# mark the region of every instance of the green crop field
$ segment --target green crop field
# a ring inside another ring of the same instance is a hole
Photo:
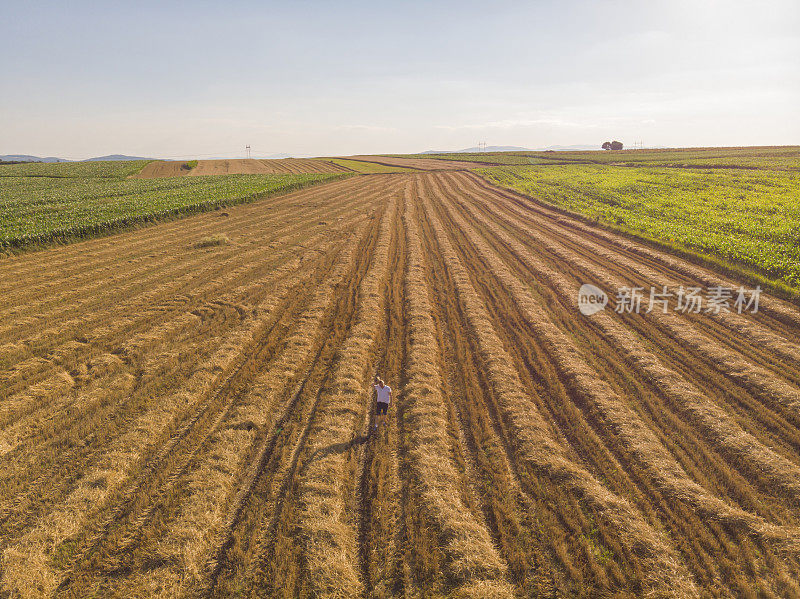
[[[409,168],[383,165],[376,163],[350,159],[330,158],[327,161],[350,169],[356,172],[366,174],[396,173],[407,172],[414,172],[414,169]]]
[[[149,179],[132,179],[126,178],[141,169],[147,161],[129,161],[44,164],[37,163],[0,166],[0,246],[22,246],[103,233],[110,230],[153,219],[248,201],[270,194],[295,189],[318,182],[343,176],[338,174],[265,175],[235,175]]]
[[[574,212],[706,256],[716,257],[764,275],[796,290],[800,287],[800,172],[764,168],[757,170],[602,166],[595,164],[572,164],[568,165],[491,167],[475,171],[490,181]],[[756,161],[769,159],[763,156],[751,156]],[[674,160],[667,154],[662,152],[662,159]]]
[[[565,152],[541,153],[536,155],[548,157],[553,161],[564,161],[599,164],[622,165],[638,165],[681,167],[700,167],[780,170],[789,170],[800,171],[800,147],[757,147],[753,148],[699,148],[687,149],[637,150],[582,152]]]
[[[559,164],[568,163],[597,164],[607,164],[615,166],[658,166],[688,168],[725,168],[787,170],[800,171],[800,146],[780,147],[728,148],[655,149],[647,150],[595,151],[543,152],[493,152],[392,155],[398,157],[438,159],[452,161],[460,161],[499,165]]]
[[[91,161],[81,162],[47,163],[30,162],[5,165],[0,169],[0,177],[37,177],[60,178],[101,178],[118,179],[127,177],[140,171],[150,160],[141,160],[139,161]]]
[[[400,158],[423,159],[429,159],[475,163],[475,168],[488,165],[515,165],[552,164],[554,159],[551,155],[561,157],[568,153],[522,152],[478,152],[472,153],[460,152],[455,153],[411,154],[398,154],[386,155]]]
[[[542,158],[538,153],[514,152],[481,152],[477,153],[444,153],[436,154],[388,155],[389,156],[407,158],[430,159],[471,162],[477,163],[476,168],[482,165],[490,164],[495,165],[515,165],[548,164],[553,161],[546,158]]]

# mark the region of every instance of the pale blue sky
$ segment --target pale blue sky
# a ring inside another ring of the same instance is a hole
[[[800,3],[793,0],[734,1],[672,0],[657,1],[421,2],[262,2],[235,0],[224,2],[94,2],[75,0],[69,2],[5,3],[0,20],[0,154],[21,153],[79,158],[114,153],[169,157],[239,156],[248,142],[257,154],[325,155],[463,148],[484,140],[491,145],[543,146],[601,142],[610,138],[663,146],[800,144]]]

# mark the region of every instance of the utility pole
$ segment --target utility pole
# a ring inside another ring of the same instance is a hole
[[[251,157],[251,148],[249,144],[245,146],[247,147],[246,148],[247,158],[250,159]]]
[[[486,148],[487,145],[485,141],[481,142],[478,142],[478,148],[479,152],[483,152],[487,149]]]

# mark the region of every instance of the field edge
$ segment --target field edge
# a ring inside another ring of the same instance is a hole
[[[767,273],[754,269],[747,265],[709,253],[689,248],[679,243],[671,242],[651,236],[639,230],[590,217],[584,214],[567,209],[537,197],[529,195],[518,189],[496,184],[477,170],[471,170],[471,174],[487,185],[502,192],[512,193],[534,203],[538,206],[577,220],[585,224],[613,233],[618,234],[628,239],[644,243],[655,249],[665,251],[699,266],[711,269],[719,273],[752,285],[761,285],[763,290],[771,292],[780,298],[800,307],[800,290],[770,277]]]

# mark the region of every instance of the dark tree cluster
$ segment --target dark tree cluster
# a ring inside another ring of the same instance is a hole
[[[623,145],[621,142],[614,140],[616,141],[607,141],[602,144],[602,149],[607,150],[619,150],[623,149]]]

